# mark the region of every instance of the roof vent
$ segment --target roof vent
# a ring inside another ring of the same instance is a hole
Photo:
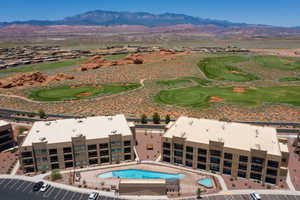
[[[116,134],[117,132],[117,130],[112,130],[111,132],[112,134]]]
[[[50,120],[49,122],[44,123],[48,126],[52,125],[51,124]]]
[[[186,134],[186,132],[182,132],[181,137],[184,137]]]
[[[188,123],[192,126],[194,121],[192,120]]]
[[[108,116],[108,120],[111,120],[109,121],[113,120],[113,117],[112,116]]]
[[[77,136],[75,137],[83,137],[83,134],[79,133],[75,135]]]
[[[83,121],[84,120],[80,119],[79,118],[78,123],[82,123]]]
[[[46,137],[41,137],[38,139],[42,142],[46,141]]]
[[[222,128],[224,131],[225,129],[225,125],[223,123]]]
[[[259,134],[259,132],[257,128],[256,130],[256,138],[258,138]]]

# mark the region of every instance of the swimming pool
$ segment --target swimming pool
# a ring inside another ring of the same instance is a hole
[[[213,180],[210,178],[203,178],[205,179],[200,179],[198,182],[199,184],[207,188],[212,188],[213,186]]]
[[[117,170],[100,174],[96,177],[101,178],[114,178],[133,179],[181,179],[185,177],[185,175],[183,174],[175,174],[159,172],[145,170],[135,169],[126,169],[124,170]]]

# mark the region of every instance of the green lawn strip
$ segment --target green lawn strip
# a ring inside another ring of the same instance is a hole
[[[237,64],[248,61],[250,59],[244,56],[226,56],[224,57],[211,57],[205,58],[201,61],[200,61],[198,65],[199,67],[206,76],[211,79],[223,81],[245,82],[259,79],[258,77],[252,74],[245,72],[241,69],[237,67],[236,68]]]
[[[194,86],[196,87],[174,89],[162,91],[155,97],[155,102],[162,104],[173,105],[185,107],[202,107],[209,106],[211,103],[208,102],[211,96],[215,96],[223,98],[225,103],[241,105],[242,106],[258,106],[264,103],[270,102],[271,103],[284,103],[293,105],[300,106],[300,86],[292,86],[270,87],[251,88],[247,89],[245,93],[237,93],[233,91],[233,88],[229,87],[228,88],[214,87],[210,87]]]
[[[179,87],[184,85],[191,84],[193,81],[200,85],[206,85],[211,82],[210,81],[196,77],[188,76],[184,77],[180,77],[176,79],[170,80],[161,80],[156,82],[157,85],[171,87]]]
[[[278,69],[285,70],[289,70],[300,69],[300,58],[287,57],[275,56],[271,56],[261,55],[259,56],[255,56],[251,58],[255,63],[264,67]]]
[[[104,57],[105,59],[110,61],[123,59],[124,58],[129,55],[127,54],[120,54],[116,55],[109,55]]]
[[[97,96],[99,95],[114,94],[118,93],[132,90],[137,88],[141,86],[140,84],[132,83],[133,84],[119,85],[102,85],[99,87],[90,86],[90,85],[75,87],[66,86],[62,86],[51,88],[47,88],[34,91],[29,95],[29,99],[30,98],[37,101],[55,101],[72,100],[83,99]]]
[[[300,76],[298,77],[288,77],[280,78],[279,81],[282,82],[287,82],[296,81],[300,81]]]
[[[0,73],[6,73],[23,72],[40,71],[47,70],[56,69],[64,67],[73,66],[80,63],[86,61],[84,60],[88,60],[85,58],[81,58],[83,59],[66,60],[64,61],[45,63],[36,64],[24,66],[19,66],[12,68],[1,70],[0,69]]]

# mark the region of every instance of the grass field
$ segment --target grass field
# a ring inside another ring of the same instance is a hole
[[[300,76],[298,77],[288,77],[280,78],[279,81],[282,82],[287,82],[296,81],[300,81]]]
[[[200,85],[207,85],[210,81],[196,77],[188,76],[184,77],[181,77],[176,79],[170,80],[166,80],[156,81],[157,85],[162,86],[173,87],[177,87],[186,86],[192,84],[194,82]]]
[[[117,55],[111,55],[103,57],[105,58],[105,59],[110,61],[115,60],[119,60],[124,58],[129,55],[127,54],[121,54]]]
[[[300,106],[300,86],[290,86],[266,87],[252,88],[246,89],[245,93],[238,93],[234,92],[232,87],[208,87],[197,86],[193,87],[174,89],[162,91],[155,97],[155,101],[160,104],[174,105],[178,106],[189,107],[206,107],[210,105],[209,100],[213,97],[218,97],[222,98],[224,103],[235,104],[245,106],[258,106],[264,103],[270,102],[275,103],[284,103],[293,105]]]
[[[273,56],[269,56],[263,55],[265,56],[260,55],[262,56],[254,56],[252,59],[255,63],[267,68],[272,68],[284,70],[291,70],[300,69],[300,58],[287,57]]]
[[[85,61],[86,59],[87,58],[83,58],[81,59],[77,59],[61,61],[57,62],[43,63],[30,65],[22,66],[16,66],[18,67],[8,69],[0,70],[0,73],[7,73],[24,72],[39,71],[56,69],[71,66],[75,66],[73,65],[79,64]]]
[[[34,91],[29,95],[29,99],[30,98],[37,101],[57,101],[72,100],[83,99],[93,97],[100,95],[114,94],[118,93],[132,90],[137,88],[141,86],[142,85],[138,84],[133,83],[135,84],[119,85],[100,85],[96,87],[91,85],[81,86],[77,87],[63,86],[52,88],[43,89]]]
[[[244,82],[260,79],[258,77],[252,74],[245,72],[241,69],[237,67],[237,65],[243,62],[245,62],[249,60],[249,58],[242,56],[226,56],[222,57],[212,57],[206,58],[199,62],[198,66],[207,77],[211,79],[222,81]]]

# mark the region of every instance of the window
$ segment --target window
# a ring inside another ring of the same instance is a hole
[[[170,162],[170,158],[169,157],[165,157],[164,155],[163,160],[163,161],[168,162]]]
[[[131,147],[127,147],[125,148],[124,149],[124,153],[131,153]]]
[[[26,165],[33,165],[33,159],[25,159],[27,160],[23,160],[23,164]]]
[[[30,151],[26,152],[22,152],[21,154],[23,158],[32,157],[32,152]]]
[[[98,156],[97,151],[91,151],[93,152],[88,152],[88,156],[89,158],[96,157]]]
[[[122,143],[119,141],[111,141],[110,144],[113,145],[121,146]]]
[[[107,157],[103,157],[105,158],[101,158],[100,161],[102,163],[108,163],[109,162],[109,158]]]
[[[77,145],[75,146],[74,147],[74,151],[82,151],[86,150],[86,146],[84,145]]]
[[[90,160],[89,161],[89,165],[98,164],[98,159],[92,159]]]
[[[44,155],[48,153],[47,150],[48,149],[36,149],[34,150],[36,155]]]
[[[124,141],[124,146],[130,146],[131,145],[131,141],[130,140],[128,141]]]
[[[72,152],[72,148],[70,147],[65,147],[64,149],[63,147],[63,152],[66,153],[71,153]]]
[[[57,154],[57,149],[49,149],[49,155]]]
[[[100,152],[100,156],[105,156],[109,155],[109,151],[107,150],[103,150],[101,151]]]
[[[242,170],[247,170],[247,165],[243,164],[239,164],[239,167],[238,168]]]
[[[104,144],[99,144],[99,148],[102,149],[107,149],[108,147],[108,143],[102,143]]]
[[[163,144],[163,148],[165,148],[170,149],[170,145],[171,147],[170,143],[168,143],[164,142]]]
[[[239,161],[242,162],[248,162],[248,158],[249,157],[240,155],[239,157]]]
[[[124,158],[124,160],[131,160],[131,155],[129,154],[130,155],[125,155]]]
[[[175,149],[174,154],[176,156],[182,157],[183,155],[184,154],[180,151],[176,151]]]
[[[198,148],[198,154],[206,155],[207,154],[207,150],[205,149]]]
[[[170,156],[170,150],[168,150],[164,149],[163,152],[164,155],[166,155]]]
[[[182,160],[181,159],[177,159],[175,156],[174,161],[174,162],[178,164],[182,164]]]
[[[223,174],[231,175],[231,169],[225,168],[223,170]]]
[[[277,161],[268,160],[268,166],[275,168],[278,168],[279,164]]]
[[[287,160],[286,158],[282,158],[281,161],[282,162],[284,163],[288,161]]]
[[[59,163],[54,163],[56,164],[51,164],[51,169],[59,169]]]
[[[179,150],[183,150],[183,145],[182,144],[178,144],[174,143],[174,148]]]
[[[210,165],[210,170],[215,171],[220,171],[220,167],[217,165]]]
[[[251,170],[257,172],[262,172],[262,167],[260,166],[255,165],[251,165]]]
[[[276,178],[266,177],[265,180],[265,182],[273,184],[276,184]]]
[[[25,173],[31,173],[35,171],[34,167],[26,167],[28,168],[24,168]]]
[[[221,151],[217,150],[210,150],[210,154],[213,156],[217,156],[220,157],[221,155]]]
[[[65,162],[65,168],[68,168],[73,167],[73,162]]]
[[[252,158],[252,163],[261,164],[263,164],[264,160],[263,158],[253,157]]]
[[[206,165],[204,164],[197,164],[197,168],[200,169],[206,170],[204,169],[206,169]]]
[[[228,161],[225,160],[223,163],[225,167],[230,167],[231,169],[232,165],[232,162]]]
[[[51,156],[50,158],[50,162],[58,162],[58,156]]]
[[[206,160],[206,157],[198,156],[198,161],[202,162],[206,162],[207,158]]]
[[[118,148],[114,149],[112,149],[112,153],[118,153],[122,152],[122,149]]]
[[[224,153],[224,158],[227,159],[232,160],[233,156],[231,153]]]
[[[64,155],[64,161],[72,160],[73,159],[72,154],[67,154],[69,155]]]
[[[188,161],[186,161],[185,164],[186,166],[191,167],[193,166],[192,162]]]
[[[211,157],[210,160],[211,163],[219,164],[220,163],[220,159],[215,157]]]
[[[246,172],[240,171],[238,171],[238,177],[246,178]]]
[[[191,154],[186,154],[186,159],[193,160],[193,155]]]
[[[271,169],[267,169],[267,173],[268,175],[277,176],[277,170]]]
[[[193,153],[193,147],[187,146],[186,147],[186,152]]]
[[[261,180],[261,175],[259,174],[254,173],[250,173],[250,178],[252,179]]]
[[[95,144],[91,145],[88,145],[88,150],[96,150],[97,149],[97,145]]]

